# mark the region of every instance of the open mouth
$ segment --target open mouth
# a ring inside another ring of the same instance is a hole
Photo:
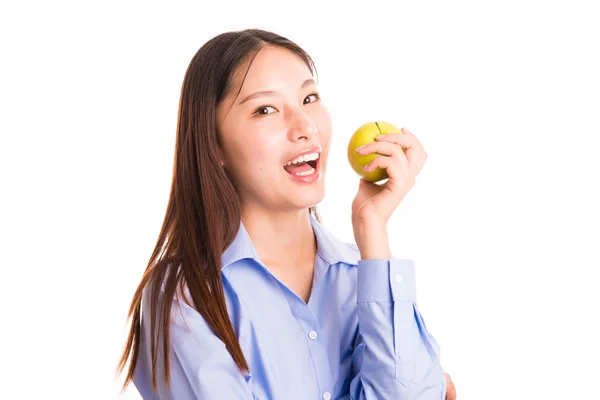
[[[320,158],[318,153],[312,153],[299,158],[284,165],[284,169],[290,174],[296,176],[308,176],[315,173],[318,169],[319,163]]]

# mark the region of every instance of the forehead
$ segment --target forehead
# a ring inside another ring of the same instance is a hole
[[[244,80],[238,99],[242,96],[260,90],[269,90],[284,91],[287,87],[298,89],[301,83],[312,76],[310,68],[300,56],[293,52],[283,48],[272,46],[266,46],[259,51],[248,69],[247,63],[244,67],[242,71],[248,71],[244,79],[244,73],[236,74],[236,86],[238,89],[242,79]]]

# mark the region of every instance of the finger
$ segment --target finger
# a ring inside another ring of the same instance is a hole
[[[393,143],[399,145],[407,150],[404,151],[408,160],[409,168],[417,173],[421,170],[425,162],[427,155],[420,141],[409,131],[405,128],[401,128],[404,133],[390,133],[374,137],[377,142],[384,141]]]
[[[414,134],[402,127],[404,133],[389,133],[380,135],[375,137],[375,140],[380,141],[388,141],[399,145],[404,148],[408,150],[412,148],[423,147],[420,142]]]
[[[454,386],[449,386],[446,393],[446,400],[456,400],[457,394],[455,389]]]
[[[408,170],[409,166],[407,157],[401,147],[393,143],[389,142],[375,142],[366,145],[358,150],[357,151],[358,154],[365,155],[375,153],[386,156],[398,158],[400,163],[401,167]]]
[[[451,379],[449,374],[445,373],[444,372],[446,379],[446,385],[447,383],[446,390],[446,400],[455,400],[457,395],[456,393],[456,389]]]
[[[392,141],[397,144],[404,144],[408,145],[417,138],[405,128],[402,128],[401,131],[390,132],[376,136],[375,135],[375,139],[385,140]]]
[[[408,170],[397,162],[397,158],[394,158],[387,156],[380,155],[373,159],[364,169],[367,173],[373,171],[377,168],[385,169],[389,178],[388,187],[390,190],[395,191],[396,184],[401,184],[403,183],[409,186],[414,185],[414,178]]]

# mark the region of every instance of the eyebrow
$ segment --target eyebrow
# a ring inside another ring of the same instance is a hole
[[[262,91],[258,91],[247,96],[242,100],[239,102],[239,106],[250,100],[254,99],[258,97],[267,96],[276,96],[280,95],[280,93],[276,91],[272,90],[266,90]],[[300,88],[303,88],[311,84],[316,84],[315,80],[311,78],[309,78],[302,84]]]

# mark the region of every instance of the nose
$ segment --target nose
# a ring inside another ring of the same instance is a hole
[[[315,124],[310,117],[299,111],[299,114],[296,120],[290,129],[290,140],[295,141],[304,138],[310,141],[317,133],[317,128]]]

